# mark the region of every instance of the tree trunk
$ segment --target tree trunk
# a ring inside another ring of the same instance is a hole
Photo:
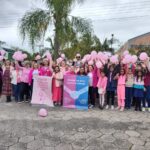
[[[59,42],[59,38],[57,34],[55,32],[54,45],[54,59],[58,58],[59,54],[60,46]]]
[[[55,31],[54,44],[54,59],[58,58],[59,57],[60,43],[60,39],[59,41],[60,36],[59,35],[59,31],[61,27],[60,26],[61,19],[59,18],[60,17],[55,14],[54,16],[55,20],[55,24],[54,22],[55,26]]]

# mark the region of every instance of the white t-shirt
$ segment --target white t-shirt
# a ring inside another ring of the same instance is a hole
[[[33,76],[33,81],[36,75],[37,77],[39,74],[39,72],[37,68],[36,70],[34,70],[32,74]]]
[[[21,71],[18,71],[18,75],[16,70],[12,70],[10,75],[11,79],[11,84],[17,85],[17,82],[20,82],[20,78],[22,73]]]
[[[88,74],[89,80],[89,86],[93,86],[93,75],[90,71]]]

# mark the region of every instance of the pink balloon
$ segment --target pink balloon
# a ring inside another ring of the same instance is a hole
[[[96,62],[96,66],[98,69],[102,68],[102,63],[99,61]]]
[[[6,51],[4,50],[0,50],[0,53],[3,57],[5,55]]]
[[[132,62],[133,64],[137,62],[138,57],[135,55],[133,55],[132,58]]]
[[[118,56],[116,55],[114,55],[110,57],[110,62],[114,64],[118,63]]]
[[[129,51],[127,50],[125,51],[124,51],[123,55],[125,56],[129,54]]]
[[[132,61],[132,56],[128,54],[127,55],[126,54],[124,58],[126,63],[131,63]]]
[[[26,59],[27,58],[27,54],[23,54],[23,58]]]
[[[139,57],[141,61],[143,61],[147,59],[148,57],[147,53],[143,52],[142,52]]]
[[[101,58],[103,54],[102,52],[98,52],[98,57]]]
[[[65,54],[61,54],[61,58],[65,59]]]
[[[46,56],[48,60],[52,60],[52,57],[49,51],[46,51],[45,56]]]
[[[127,64],[125,57],[122,61],[123,64]]]
[[[109,58],[106,54],[103,54],[103,58],[106,62]]]
[[[86,60],[89,61],[91,59],[91,55],[87,54],[86,56]]]
[[[93,61],[97,59],[97,55],[91,55],[91,60]]]
[[[23,55],[21,51],[18,51],[14,53],[13,58],[14,60],[19,61],[23,61],[24,59]]]
[[[38,54],[35,58],[35,60],[40,60],[41,58],[40,54],[39,56]]]
[[[3,56],[0,56],[0,61],[1,61],[5,58]]]
[[[97,52],[96,51],[92,51],[91,54],[91,56],[95,57],[97,54]]]
[[[93,65],[94,63],[92,60],[88,62],[88,65]]]
[[[39,116],[42,117],[46,117],[48,114],[47,110],[43,108],[41,108],[38,113]]]
[[[60,57],[56,60],[57,64],[59,64],[64,60]]]
[[[86,61],[86,59],[84,57],[82,60],[83,65]]]

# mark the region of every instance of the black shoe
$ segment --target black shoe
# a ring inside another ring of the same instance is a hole
[[[100,104],[99,107],[99,109],[103,110],[103,108]]]
[[[8,101],[7,99],[6,103],[10,103],[11,101],[10,100]]]

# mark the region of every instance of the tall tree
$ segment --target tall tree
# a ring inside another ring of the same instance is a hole
[[[56,56],[58,56],[59,50],[60,50],[74,41],[81,35],[86,33],[90,33],[92,30],[90,21],[79,17],[72,16],[70,15],[73,5],[79,3],[81,3],[85,0],[44,0],[42,1],[46,4],[47,8],[46,10],[40,9],[36,9],[32,11],[26,13],[21,20],[20,24],[19,25],[20,32],[23,38],[23,39],[28,38],[30,43],[33,49],[35,44],[35,43],[45,36],[45,34],[49,27],[53,27],[54,25],[54,38],[50,41],[55,51]]]
[[[97,36],[92,34],[87,33],[85,34],[76,41],[72,43],[70,47],[65,49],[64,51],[68,58],[72,58],[74,57],[76,53],[80,53],[82,56],[86,54],[91,52],[93,50],[100,51],[102,50],[102,46],[100,41],[98,37]]]

